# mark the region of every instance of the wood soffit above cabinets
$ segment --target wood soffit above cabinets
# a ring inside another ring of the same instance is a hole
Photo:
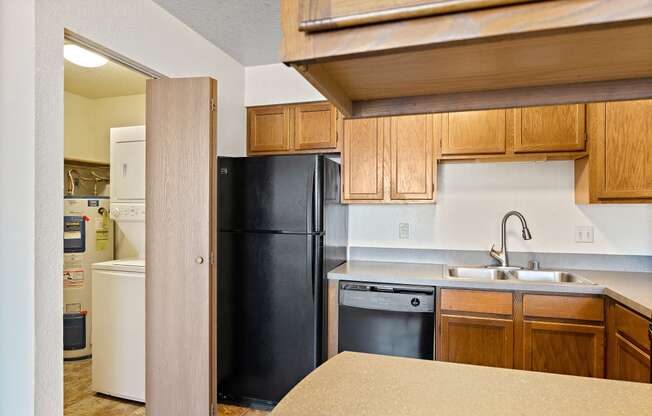
[[[467,0],[444,1],[404,0],[359,1],[335,0],[281,0],[283,62],[293,66],[347,117],[362,117],[458,111],[540,105],[652,98],[652,5],[652,0],[630,0],[623,2],[608,0],[557,0],[553,1]]]

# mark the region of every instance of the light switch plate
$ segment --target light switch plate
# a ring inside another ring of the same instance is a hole
[[[575,241],[578,243],[594,243],[594,231],[593,226],[575,226]]]
[[[399,223],[399,239],[409,239],[409,232],[410,232],[409,228],[409,223]]]

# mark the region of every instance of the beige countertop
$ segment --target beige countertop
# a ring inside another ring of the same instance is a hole
[[[380,416],[384,415],[399,416],[498,415],[502,416],[521,415],[565,415],[611,415],[652,416],[652,385],[647,384],[496,368],[348,352],[343,352],[316,369],[291,390],[272,412],[270,416]]]
[[[579,284],[530,282],[515,280],[498,280],[494,281],[452,278],[448,277],[446,272],[447,266],[442,264],[432,264],[385,262],[351,261],[343,264],[328,273],[328,279],[386,283],[468,288],[504,290],[516,290],[546,292],[569,293],[605,294],[638,312],[649,319],[652,319],[652,273],[644,273],[609,271],[581,270],[569,270],[595,283],[591,285]]]

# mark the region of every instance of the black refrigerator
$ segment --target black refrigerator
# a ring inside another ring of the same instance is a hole
[[[325,314],[326,273],[346,260],[348,210],[340,202],[340,165],[322,155],[293,155],[237,158],[218,157],[218,222],[217,347],[218,399],[223,402],[255,406],[271,406],[278,402],[293,386],[324,361],[326,350]]]

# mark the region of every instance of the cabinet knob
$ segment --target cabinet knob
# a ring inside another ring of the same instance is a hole
[[[200,256],[196,257],[195,262],[195,263],[199,264],[203,264],[204,262],[204,258],[205,257]]]

